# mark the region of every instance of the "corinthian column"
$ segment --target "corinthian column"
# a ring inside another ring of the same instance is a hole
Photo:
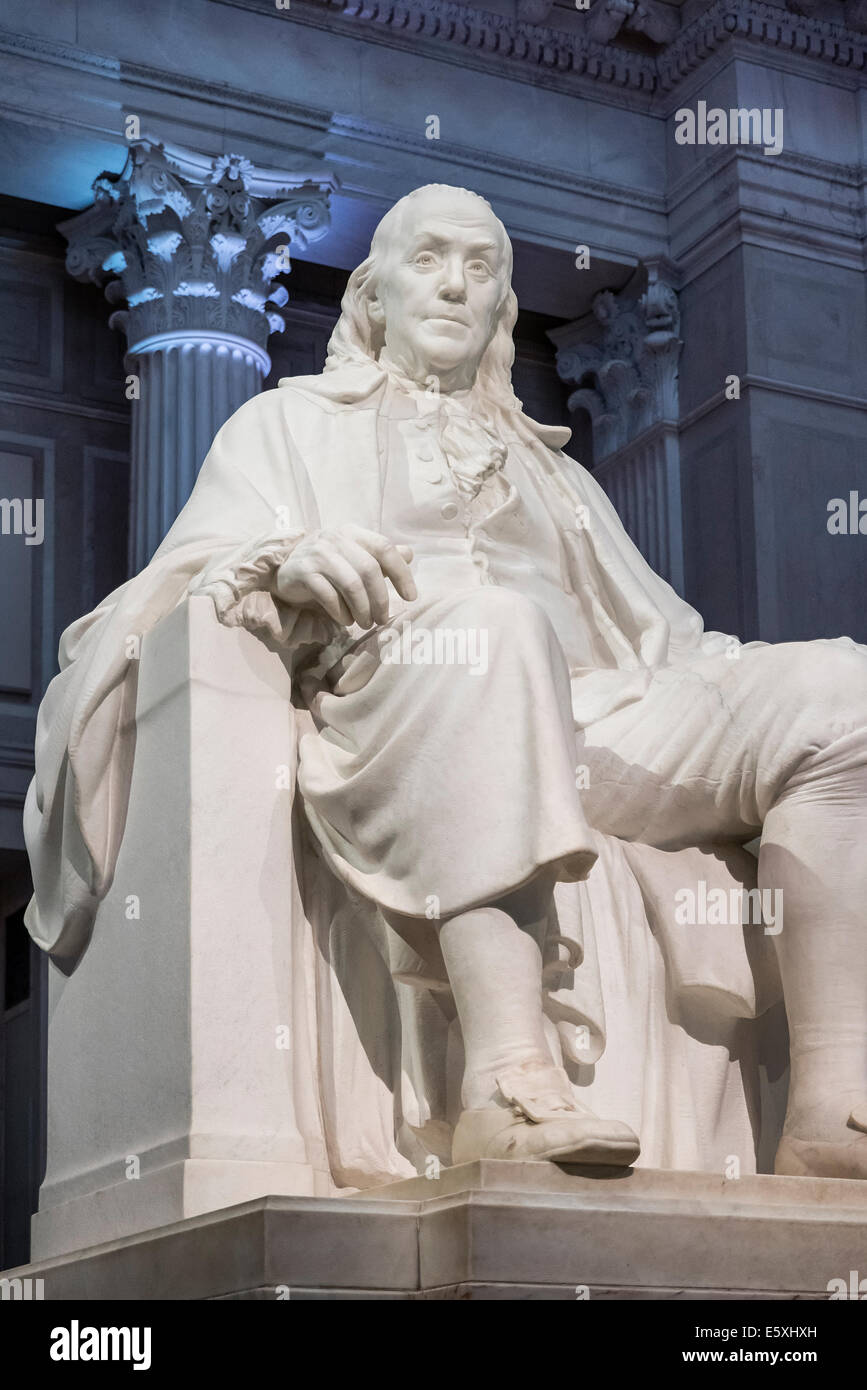
[[[680,315],[676,292],[659,274],[657,266],[647,266],[647,290],[638,298],[602,290],[593,300],[592,315],[548,332],[557,349],[557,370],[563,380],[576,386],[568,400],[569,410],[585,409],[593,426],[594,474],[614,503],[628,532],[653,568],[682,594],[684,576],[680,486],[678,362],[683,344],[679,337]]]
[[[330,175],[291,174],[258,168],[233,153],[212,159],[142,138],[131,143],[128,163],[120,174],[103,174],[94,182],[94,205],[58,228],[68,240],[67,268],[76,279],[106,284],[106,298],[117,307],[108,322],[128,335],[128,390],[132,400],[130,563],[133,574],[149,560],[191,492],[198,471],[217,430],[236,409],[259,390],[271,367],[266,345],[269,335],[286,327],[279,310],[288,300],[287,290],[273,280],[291,268],[289,246],[303,248],[325,235],[330,224],[329,197],[337,181]]]

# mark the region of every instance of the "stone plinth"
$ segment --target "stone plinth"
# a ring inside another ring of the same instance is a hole
[[[286,905],[293,900],[291,797],[277,773],[293,758],[293,730],[287,715],[291,680],[279,657],[248,632],[219,625],[210,598],[196,596],[164,618],[142,642],[136,714],[137,744],[127,824],[112,887],[99,908],[92,940],[81,965],[68,979],[51,965],[48,1046],[48,1165],[32,1227],[34,1257],[54,1255],[274,1193],[313,1194],[331,1192],[326,1155],[302,1138],[296,1117],[296,1078],[311,1070],[299,1048],[280,1046],[292,1021],[302,1034],[305,1000],[293,996],[291,982],[299,976]]]
[[[439,1180],[419,1178],[344,1197],[267,1197],[7,1272],[45,1279],[45,1299],[474,1299],[577,1299],[649,1299],[827,1299],[829,1281],[867,1267],[867,1184],[854,1181],[757,1176],[731,1181],[710,1174],[631,1169],[616,1175],[549,1164],[486,1161],[443,1170]]]

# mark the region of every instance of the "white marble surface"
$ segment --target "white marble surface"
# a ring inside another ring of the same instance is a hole
[[[856,1181],[757,1177],[727,1182],[706,1174],[639,1171],[617,1178],[584,1175],[549,1164],[484,1162],[444,1171],[438,1182],[417,1178],[365,1196],[265,1198],[48,1259],[6,1273],[45,1279],[45,1299],[183,1299],[567,1300],[824,1300],[832,1281],[861,1268],[867,1228],[867,1185]]]
[[[66,978],[51,969],[48,1166],[33,1227],[33,1256],[64,1251],[274,1192],[310,1193],[331,1191],[323,1149],[303,1140],[296,1117],[294,1074],[301,1069],[302,1014],[292,998],[292,945],[284,910],[293,893],[290,817],[281,815],[289,792],[277,786],[276,768],[291,758],[292,730],[285,717],[289,680],[279,660],[243,631],[229,631],[217,624],[209,601],[201,599],[177,609],[144,644],[138,695],[138,750],[128,831],[112,889],[102,904],[86,967]],[[291,1046],[278,1047],[280,1029],[292,1031]]]
[[[219,433],[189,502],[147,569],[63,635],[61,671],[42,703],[37,770],[24,816],[36,885],[26,924],[70,976],[52,1012],[49,1165],[37,1227],[67,1247],[91,1197],[128,1231],[259,1192],[277,1163],[284,1192],[373,1187],[439,1160],[552,1158],[643,1165],[751,1173],[757,1162],[760,1032],[750,1026],[785,991],[794,1066],[777,1172],[847,1177],[867,1174],[864,869],[851,835],[852,808],[864,805],[866,651],[847,639],[779,647],[714,632],[644,562],[597,483],[561,453],[568,431],[529,419],[511,389],[515,301],[510,240],[487,204],[469,191],[435,185],[415,191],[387,214],[350,282],[322,376],[291,379],[242,407]],[[469,675],[435,659],[397,667],[374,656],[386,624],[432,614],[480,625],[491,661]],[[750,887],[756,862],[738,846],[762,826],[758,886],[786,907],[762,921],[680,919],[674,908],[695,873]],[[143,1166],[125,1210],[101,1196],[122,1161]],[[144,1200],[178,1162],[181,1209]],[[421,442],[411,422],[433,399],[436,426]],[[146,633],[142,661],[128,651],[130,631]]]

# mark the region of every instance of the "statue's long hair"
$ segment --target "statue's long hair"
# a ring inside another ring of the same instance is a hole
[[[372,321],[368,309],[375,292],[389,236],[401,219],[405,205],[423,193],[434,190],[483,204],[500,229],[504,253],[503,277],[504,289],[497,313],[497,324],[493,337],[481,359],[476,380],[476,388],[495,409],[521,412],[521,403],[513,391],[511,373],[515,352],[512,336],[518,313],[517,300],[511,286],[513,260],[511,243],[504,228],[485,199],[470,190],[432,183],[416,189],[399,200],[385,215],[375,229],[369,255],[350,275],[341,304],[341,314],[328,343],[325,372],[349,365],[368,365],[377,359],[384,344],[384,329]]]

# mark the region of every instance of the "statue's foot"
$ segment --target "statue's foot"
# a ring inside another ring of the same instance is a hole
[[[625,1123],[601,1119],[575,1100],[565,1072],[559,1067],[514,1067],[496,1077],[502,1101],[480,1109],[464,1110],[453,1135],[452,1152],[453,1165],[483,1158],[531,1161],[551,1160],[592,1165],[630,1166],[641,1152],[638,1139]]]
[[[777,1175],[867,1179],[867,1101],[854,1105],[845,1121],[829,1116],[827,1103],[806,1116],[802,1113],[794,1123],[787,1122],[777,1151],[774,1170]]]

